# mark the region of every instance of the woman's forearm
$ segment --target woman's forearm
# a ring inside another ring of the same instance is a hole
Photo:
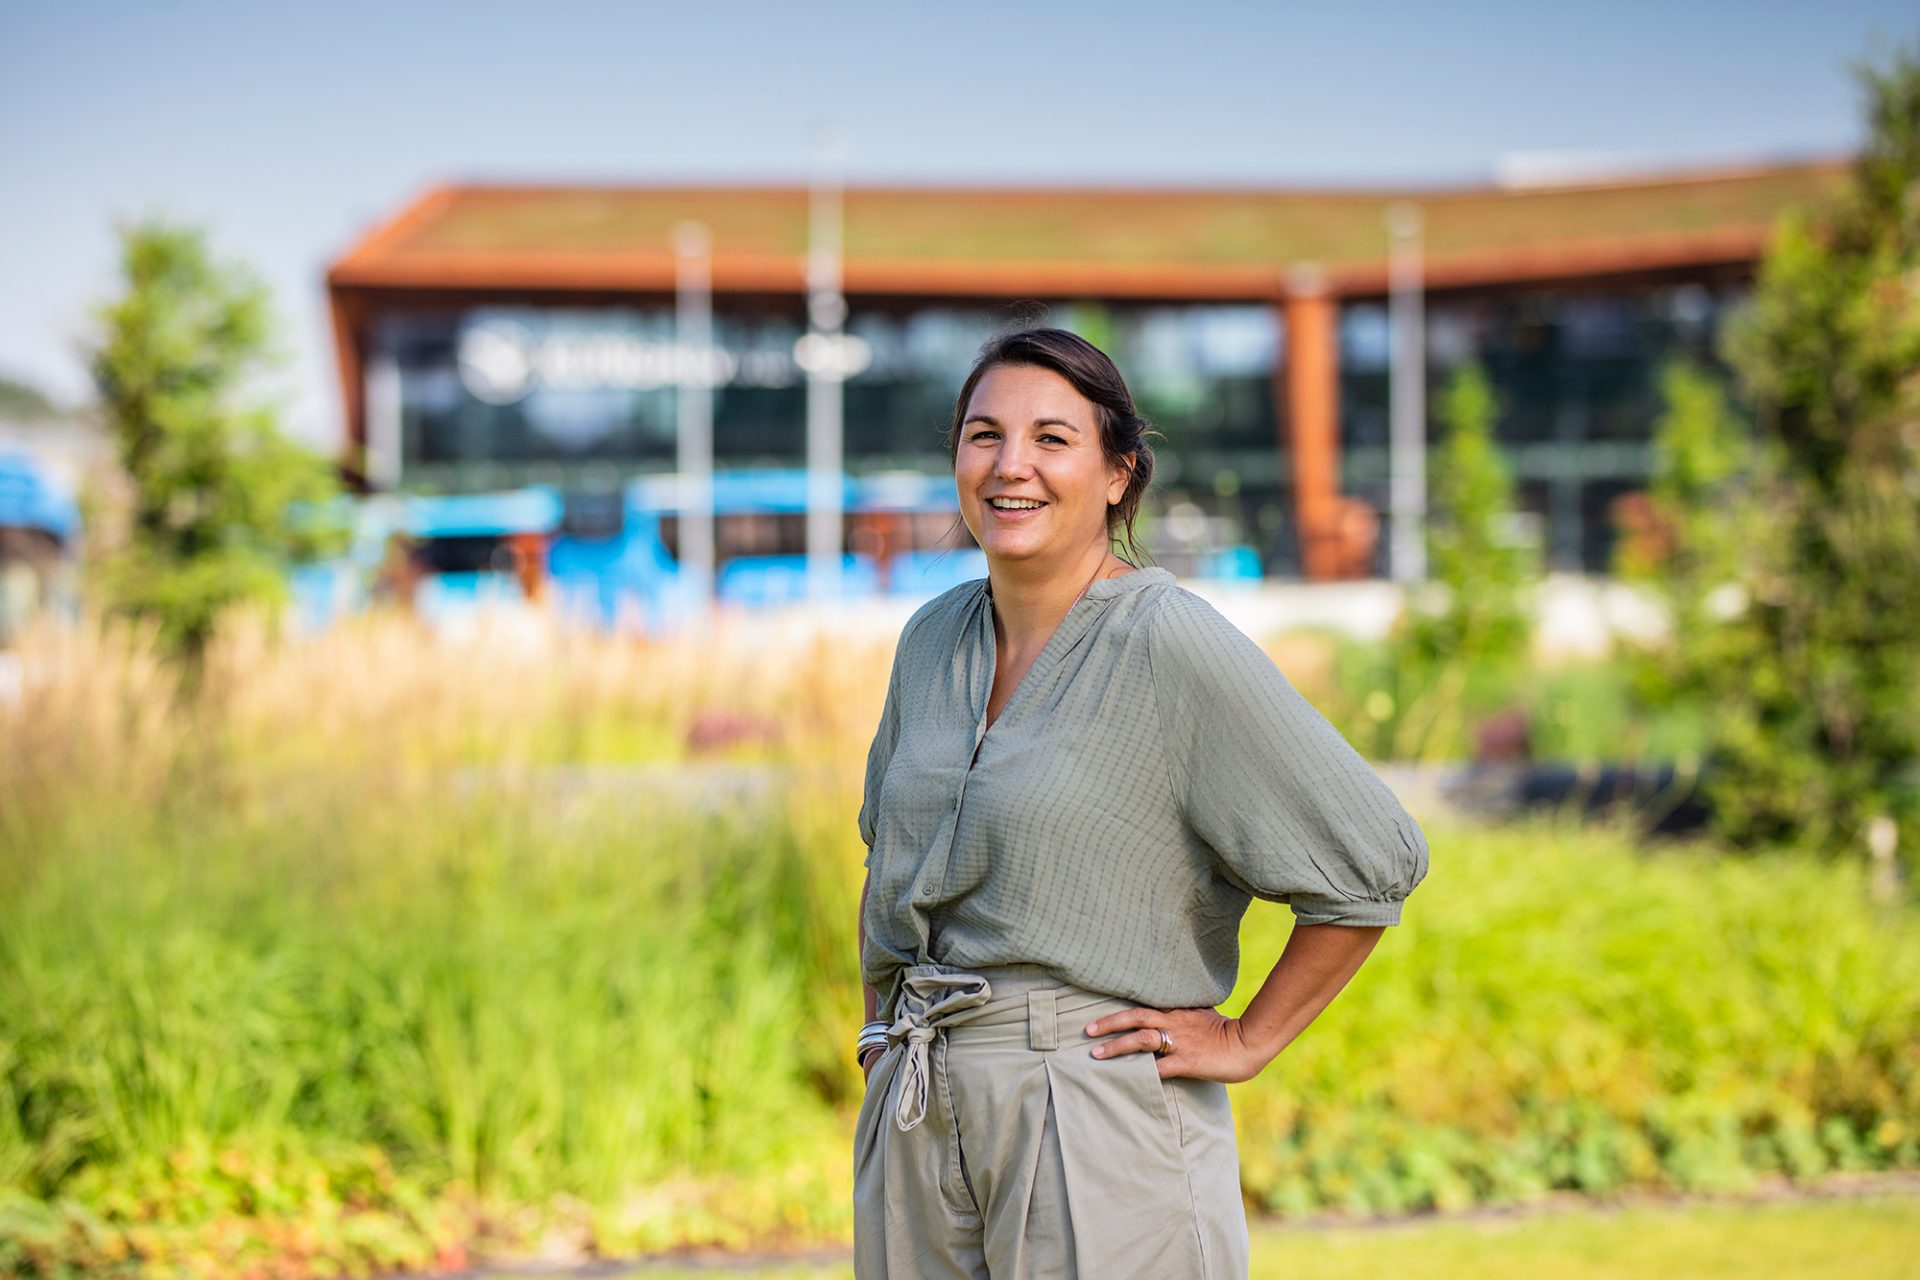
[[[1295,926],[1277,962],[1239,1020],[1242,1039],[1260,1054],[1262,1066],[1278,1056],[1340,992],[1366,959],[1384,931],[1384,926],[1317,925]]]

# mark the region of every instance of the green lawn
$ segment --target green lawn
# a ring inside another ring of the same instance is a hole
[[[1385,1227],[1308,1228],[1255,1226],[1253,1280],[1301,1277],[1316,1280],[1373,1280],[1384,1275],[1432,1280],[1600,1280],[1606,1278],[1712,1280],[1719,1277],[1774,1280],[1910,1280],[1920,1279],[1920,1197],[1889,1196],[1869,1199],[1767,1205],[1733,1204],[1582,1210],[1439,1222],[1415,1220]],[[646,1280],[691,1280],[723,1273],[760,1280],[847,1280],[850,1266],[789,1267],[745,1272],[711,1265],[696,1271],[643,1266],[630,1273]]]
[[[1786,1280],[1909,1280],[1920,1275],[1920,1198],[1893,1198],[1775,1205],[1715,1205],[1684,1208],[1652,1207],[1413,1225],[1383,1229],[1271,1230],[1256,1235],[1254,1277],[1308,1276],[1321,1280],[1395,1275],[1434,1280],[1534,1280],[1595,1280],[1618,1277],[1712,1280],[1718,1276]]]

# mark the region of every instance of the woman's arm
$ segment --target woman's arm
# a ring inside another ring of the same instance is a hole
[[[1226,1018],[1209,1007],[1162,1010],[1146,1007],[1124,1010],[1088,1024],[1086,1033],[1089,1037],[1132,1031],[1091,1050],[1097,1058],[1152,1051],[1162,1044],[1160,1031],[1164,1029],[1175,1047],[1157,1062],[1161,1077],[1186,1076],[1230,1082],[1250,1080],[1285,1049],[1342,990],[1376,945],[1386,926],[1295,925],[1281,956],[1240,1019]]]
[[[1349,926],[1328,924],[1294,927],[1281,956],[1237,1023],[1239,1036],[1257,1056],[1256,1072],[1277,1057],[1331,1002],[1363,964],[1385,931],[1385,926]]]

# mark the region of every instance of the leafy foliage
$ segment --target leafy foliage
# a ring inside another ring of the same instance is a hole
[[[1724,619],[1742,603],[1746,529],[1758,518],[1750,482],[1756,441],[1735,413],[1720,377],[1692,363],[1677,361],[1662,371],[1661,386],[1667,408],[1654,430],[1654,466],[1648,491],[1615,548],[1614,569],[1619,577],[1654,591],[1669,618],[1669,635],[1653,641],[1622,640],[1620,659],[1643,708],[1696,703],[1710,695],[1716,672],[1734,657]]]
[[[270,316],[266,291],[241,269],[213,262],[200,231],[151,222],[122,230],[123,294],[99,310],[104,336],[92,356],[92,371],[109,431],[133,490],[126,539],[105,561],[98,580],[108,599],[121,611],[155,620],[174,649],[192,655],[202,649],[221,611],[245,601],[279,602],[287,597],[284,569],[290,559],[323,551],[339,536],[313,523],[301,528],[289,517],[296,504],[318,505],[334,495],[337,483],[323,460],[281,434],[273,407],[259,401],[255,385],[269,362]]]
[[[1517,533],[1513,481],[1494,436],[1497,407],[1492,387],[1477,363],[1458,369],[1443,392],[1438,415],[1446,431],[1432,461],[1432,510],[1426,533],[1431,580],[1415,593],[1395,633],[1373,748],[1377,754],[1399,759],[1432,758],[1449,746],[1439,728],[1460,718],[1471,671],[1508,671],[1524,658],[1530,634],[1530,588],[1540,575],[1539,549]]]
[[[1673,538],[1668,554],[1641,568],[1659,583],[1673,610],[1676,647],[1648,679],[1648,691],[1701,700],[1711,711],[1709,791],[1725,835],[1746,845],[1796,839],[1830,851],[1868,847],[1888,863],[1898,846],[1911,866],[1920,837],[1920,801],[1913,770],[1920,753],[1920,347],[1920,63],[1904,56],[1885,71],[1863,70],[1871,134],[1848,188],[1826,209],[1786,220],[1768,252],[1751,306],[1730,330],[1727,352],[1754,415],[1757,436],[1745,476],[1729,460],[1739,446],[1726,409],[1691,372],[1670,372],[1653,501]]]

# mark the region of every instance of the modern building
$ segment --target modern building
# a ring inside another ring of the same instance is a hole
[[[1147,537],[1161,564],[1185,572],[1225,547],[1262,575],[1322,580],[1381,572],[1388,540],[1389,212],[1410,204],[1419,214],[1429,396],[1462,361],[1482,361],[1501,399],[1499,431],[1555,569],[1603,572],[1613,541],[1609,505],[1648,476],[1660,366],[1680,354],[1710,360],[1721,321],[1746,293],[1776,218],[1820,198],[1844,177],[1844,162],[1820,161],[1567,185],[1388,190],[850,187],[843,192],[845,322],[867,361],[843,386],[848,472],[946,474],[942,435],[968,362],[991,331],[1035,314],[1083,333],[1112,353],[1164,438]],[[582,512],[638,475],[673,471],[676,453],[675,228],[692,219],[708,230],[715,342],[714,448],[719,469],[799,468],[805,459],[806,388],[795,345],[806,332],[809,192],[805,186],[455,186],[432,189],[356,243],[327,272],[352,471],[374,488],[458,494],[548,483]],[[762,549],[800,550],[801,521],[762,526]]]

